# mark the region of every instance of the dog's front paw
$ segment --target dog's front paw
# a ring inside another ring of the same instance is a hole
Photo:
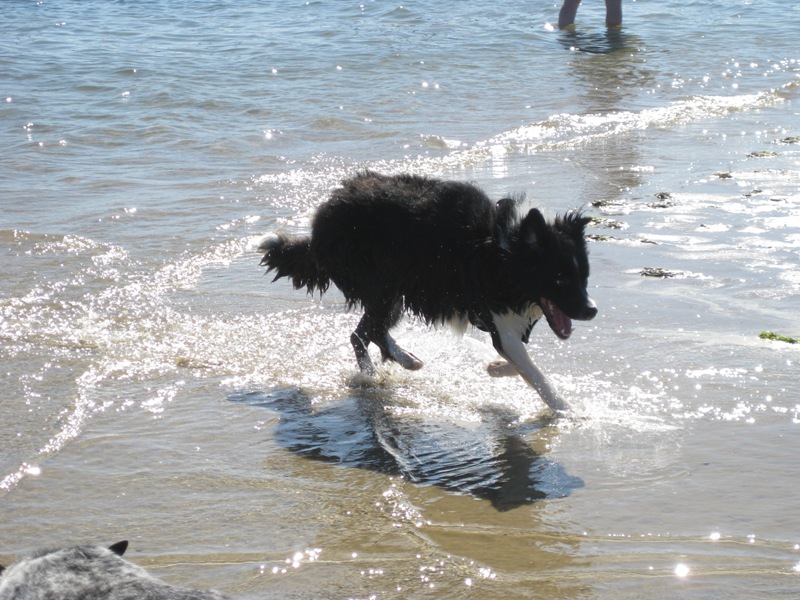
[[[511,363],[501,359],[499,359],[489,363],[487,366],[487,373],[493,377],[506,377],[519,375],[516,369]]]

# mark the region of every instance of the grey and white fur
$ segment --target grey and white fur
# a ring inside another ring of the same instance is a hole
[[[145,569],[121,558],[128,545],[128,541],[121,541],[107,548],[96,545],[82,545],[65,548],[40,550],[20,560],[7,568],[0,567],[0,600],[227,600],[226,596],[213,591],[201,591],[170,585],[150,575]]]

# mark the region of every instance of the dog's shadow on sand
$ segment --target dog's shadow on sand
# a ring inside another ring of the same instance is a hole
[[[399,476],[418,485],[435,485],[447,491],[471,495],[488,501],[501,512],[543,500],[568,496],[573,490],[584,486],[582,480],[565,472],[561,466],[533,449],[525,438],[536,434],[545,435],[549,421],[516,424],[515,416],[497,409],[486,410],[479,423],[457,423],[445,418],[436,420],[405,414],[399,415],[384,407],[391,402],[391,395],[373,389],[355,390],[345,398],[320,407],[313,406],[313,395],[299,388],[290,387],[261,392],[231,394],[229,400],[276,411],[280,417],[274,436],[279,445],[304,458]]]

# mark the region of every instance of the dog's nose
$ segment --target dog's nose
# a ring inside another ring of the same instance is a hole
[[[598,310],[595,303],[591,298],[587,298],[588,302],[584,311],[583,318],[585,320],[592,320],[597,314]]]

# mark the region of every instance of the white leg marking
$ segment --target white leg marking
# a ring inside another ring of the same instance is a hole
[[[376,376],[376,370],[372,361],[368,354],[357,358],[357,362],[359,367],[359,370],[363,373],[370,376]]]
[[[502,355],[511,363],[526,382],[535,389],[551,410],[558,412],[567,412],[570,408],[569,404],[557,393],[552,384],[546,376],[533,362],[528,354],[522,339],[528,325],[528,317],[511,312],[500,314],[491,313],[499,335],[502,351]]]

